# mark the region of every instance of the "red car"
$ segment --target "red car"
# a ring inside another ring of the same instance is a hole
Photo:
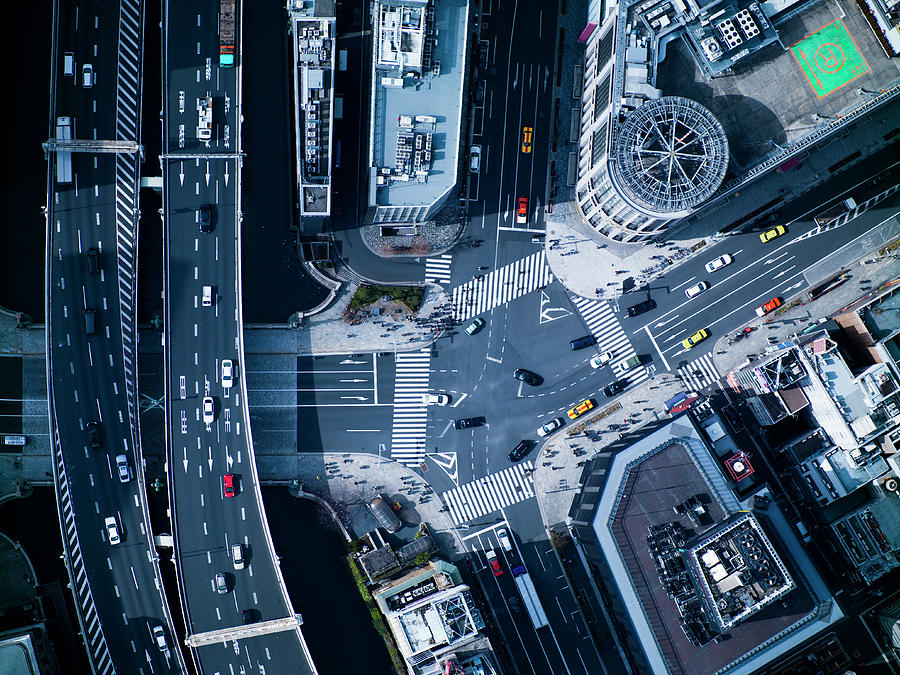
[[[234,482],[234,478],[233,474],[223,474],[223,493],[226,498],[233,497],[235,494]]]
[[[757,308],[756,311],[757,316],[761,317],[777,308],[782,304],[781,300],[777,297],[773,298],[773,299]]]
[[[523,224],[527,223],[528,199],[525,197],[519,197],[517,207],[516,220],[517,224]]]
[[[500,576],[504,573],[500,563],[498,559],[494,558],[489,560],[490,566],[495,577],[496,576]]]

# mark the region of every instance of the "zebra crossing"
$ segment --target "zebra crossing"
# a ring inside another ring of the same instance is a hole
[[[547,285],[553,280],[544,249],[538,252],[497,269],[487,274],[454,288],[452,294],[453,312],[455,320],[464,321]]]
[[[395,380],[391,447],[391,458],[408,466],[420,465],[424,459],[426,446],[427,408],[423,401],[423,395],[428,392],[430,375],[431,347],[427,347],[418,351],[402,353],[397,353],[395,359]]]
[[[430,258],[426,258],[425,265],[425,281],[429,283],[446,284],[450,282],[451,276],[451,271],[452,255],[448,254],[444,254],[439,257]]]
[[[627,335],[621,326],[613,310],[608,302],[585,298],[580,296],[572,296],[572,301],[590,332],[596,339],[599,353],[604,353],[608,351],[613,352],[614,357],[609,366],[618,379],[625,373],[624,362],[636,354]],[[638,383],[648,378],[650,374],[645,366],[641,365],[627,370],[627,378],[630,385]]]
[[[442,493],[441,497],[456,525],[473,520],[501,509],[534,497],[533,464],[529,461],[524,461],[496,473],[485,476]]]
[[[714,365],[711,352],[710,352],[692,361],[685,366],[677,369],[677,374],[689,389],[700,390],[707,386],[713,385],[717,383],[721,376]]]

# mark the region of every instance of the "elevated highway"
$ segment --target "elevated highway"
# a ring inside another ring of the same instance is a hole
[[[218,66],[219,2],[209,1],[190,5],[165,3],[163,21],[163,181],[166,410],[169,487],[179,585],[186,624],[187,642],[202,672],[243,672],[245,668],[264,673],[316,673],[285,587],[266,520],[254,458],[244,374],[241,290],[241,88],[240,49],[236,67]],[[223,375],[223,363],[232,363],[232,376]]]

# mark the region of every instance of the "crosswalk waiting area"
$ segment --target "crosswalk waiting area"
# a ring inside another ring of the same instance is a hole
[[[632,345],[609,303],[577,296],[572,296],[572,300],[589,330],[596,340],[599,353],[610,351],[614,354],[609,366],[617,378],[627,378],[629,385],[638,383],[648,378],[650,374],[643,365],[634,367],[626,372],[623,363],[636,354]]]
[[[488,514],[534,497],[533,464],[529,461],[525,461],[493,474],[488,475],[440,494],[444,504],[448,507],[450,515],[456,525],[471,521]]]
[[[547,262],[545,251],[541,251],[511,263],[454,288],[452,292],[452,301],[454,318],[460,321],[464,321],[547,285],[554,279]]]
[[[408,466],[418,466],[424,459],[426,446],[427,408],[423,402],[423,395],[427,393],[429,388],[431,357],[431,349],[429,347],[413,352],[397,353],[395,359],[395,380],[391,448],[391,458]]]
[[[437,257],[426,258],[425,265],[425,281],[429,283],[448,284],[451,278],[451,273],[452,255],[448,254],[443,254]]]
[[[721,376],[714,365],[711,352],[710,352],[684,366],[677,369],[678,375],[689,389],[700,390],[710,385],[716,384],[721,378]]]

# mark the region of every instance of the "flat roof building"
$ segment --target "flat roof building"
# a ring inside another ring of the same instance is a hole
[[[746,183],[774,170],[900,93],[900,81],[893,63],[884,53],[885,33],[875,25],[881,0],[869,0],[867,16],[850,0],[825,4],[809,0],[624,0],[611,4],[593,0],[588,3],[588,24],[579,40],[586,42],[576,194],[578,212],[598,233],[618,241],[639,242],[657,237],[672,224],[729,195]],[[835,68],[834,52],[840,52],[840,64]]]
[[[843,615],[782,514],[770,499],[739,499],[710,445],[707,429],[721,428],[722,422],[714,413],[700,423],[687,413],[657,426],[641,437],[628,438],[586,464],[581,489],[570,512],[576,538],[583,548],[595,580],[614,598],[614,611],[633,628],[632,651],[642,652],[650,671],[696,675],[705,673],[750,674],[812,637]],[[768,496],[765,487],[755,495]]]
[[[433,218],[451,194],[458,180],[466,58],[468,47],[468,0],[375,0],[373,7],[374,54],[372,68],[369,135],[368,222],[397,224],[423,222]]]
[[[336,22],[333,0],[290,0],[288,6],[292,29],[292,52],[294,64],[294,99],[298,197],[300,207],[301,223],[311,218],[319,221],[331,213],[331,183],[334,116],[335,26]]]

